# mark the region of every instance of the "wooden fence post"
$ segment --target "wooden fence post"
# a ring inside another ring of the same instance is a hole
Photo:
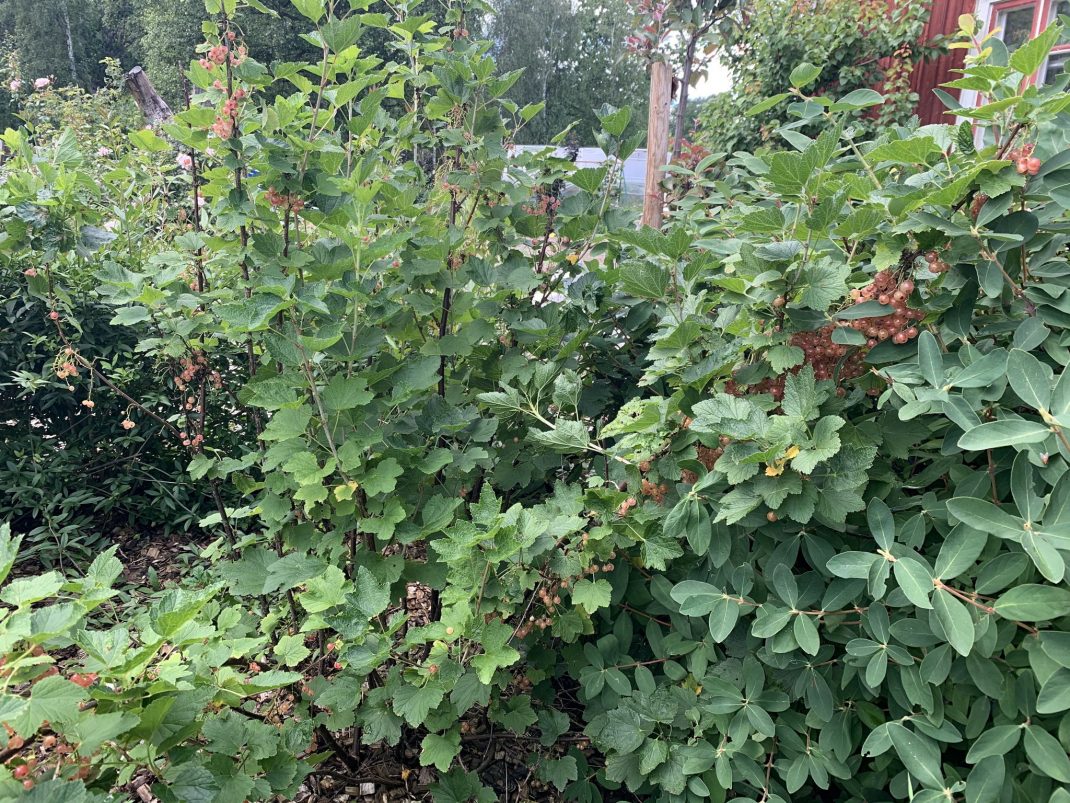
[[[669,125],[672,77],[671,67],[667,63],[658,61],[651,64],[647,144],[647,153],[642,224],[659,230],[662,224],[664,200],[660,186],[664,172],[663,168],[669,157]]]

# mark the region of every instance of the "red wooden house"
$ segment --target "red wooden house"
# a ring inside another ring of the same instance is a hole
[[[1070,16],[1070,0],[933,0],[931,12],[924,34],[926,41],[942,34],[954,34],[958,29],[958,20],[961,14],[972,14],[979,18],[985,31],[998,30],[998,36],[1012,50],[1039,33],[1061,14]],[[964,50],[954,50],[936,60],[919,64],[912,75],[912,89],[919,94],[918,115],[924,124],[950,121],[943,105],[932,90],[959,76],[953,71],[961,67],[964,56]],[[1070,57],[1070,44],[1056,47],[1046,64],[1041,67],[1034,79],[1042,83],[1061,73]],[[947,90],[965,105],[971,105],[977,101],[973,93]]]

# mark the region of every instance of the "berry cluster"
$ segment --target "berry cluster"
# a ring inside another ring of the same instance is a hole
[[[669,486],[663,483],[659,485],[652,482],[644,478],[641,483],[640,492],[642,495],[652,499],[657,504],[662,504],[666,495],[669,491]]]
[[[61,379],[65,379],[74,376],[78,376],[79,372],[76,364],[69,362],[62,362],[56,370],[56,376]]]
[[[245,46],[241,45],[234,49],[223,43],[219,43],[208,50],[206,57],[199,60],[200,67],[210,71],[216,67],[225,65],[229,61],[231,66],[239,66],[247,57],[247,50]],[[228,42],[234,42],[236,38],[235,32],[229,31],[226,35]]]
[[[548,579],[538,592],[538,598],[545,612],[538,615],[530,615],[515,628],[515,636],[522,639],[531,634],[534,629],[545,630],[553,624],[553,618],[562,604],[562,591],[567,592],[573,584],[587,576],[592,576],[602,572],[613,572],[615,567],[611,561],[617,559],[617,553],[613,551],[609,553],[607,562],[600,564],[595,560],[585,569],[581,570],[579,574],[558,579]],[[589,534],[585,532],[581,538],[581,546],[586,547],[589,542]],[[447,629],[447,635],[452,635],[452,629]]]
[[[908,308],[907,302],[916,285],[908,278],[900,282],[890,270],[884,270],[877,274],[871,284],[860,290],[852,290],[852,297],[857,301],[877,300],[881,305],[894,307],[895,312],[884,317],[863,319],[852,321],[848,325],[868,338],[866,347],[873,348],[878,342],[890,339],[897,344],[903,344],[918,336],[918,330],[914,322],[924,319],[924,312]],[[940,260],[936,252],[929,252],[927,259],[933,272],[945,272],[950,266]]]
[[[305,202],[296,195],[279,193],[274,187],[269,187],[265,194],[265,196],[273,208],[286,208],[295,212],[301,211],[305,207]]]
[[[540,193],[537,194],[535,203],[523,206],[523,211],[528,214],[532,215],[549,216],[554,214],[560,205],[560,200],[552,195]]]
[[[841,321],[837,325],[844,328],[853,328],[867,337],[865,348],[853,350],[832,340],[836,325],[831,324],[814,331],[794,333],[788,342],[804,351],[804,361],[790,372],[797,373],[803,364],[812,366],[816,380],[834,380],[839,384],[863,376],[866,370],[863,362],[866,350],[873,348],[880,342],[889,339],[900,345],[919,335],[915,323],[924,317],[924,312],[908,308],[908,300],[915,287],[913,280],[906,278],[900,280],[892,270],[883,270],[877,274],[868,286],[851,290],[851,298],[856,304],[874,300],[895,310],[892,314],[877,318],[865,318],[852,321]],[[734,380],[729,380],[724,388],[727,393],[738,396],[756,393],[769,393],[777,402],[783,399],[786,376],[764,379],[748,386],[741,386]],[[931,272],[938,273],[948,270],[950,266],[933,251],[926,255]],[[773,306],[780,309],[786,301],[781,297],[774,301]],[[841,385],[836,392],[842,396],[846,391]]]
[[[628,515],[629,510],[637,505],[638,503],[635,497],[629,497],[618,506],[617,512],[618,516],[624,517]]]
[[[925,259],[928,264],[928,269],[932,272],[938,274],[946,272],[951,268],[950,264],[943,260],[936,251],[929,251],[924,255]]]
[[[178,390],[183,391],[200,375],[208,373],[210,380],[217,389],[222,386],[222,379],[218,372],[214,371],[208,372],[207,360],[203,351],[195,350],[190,357],[184,357],[179,360],[181,370],[174,380]]]
[[[1008,156],[1015,164],[1016,170],[1019,174],[1026,175],[1037,175],[1042,164],[1040,159],[1032,155],[1034,150],[1034,144],[1030,143],[1009,152]]]
[[[203,434],[195,433],[191,438],[188,432],[182,431],[178,434],[183,446],[197,448],[203,443],[204,439]]]

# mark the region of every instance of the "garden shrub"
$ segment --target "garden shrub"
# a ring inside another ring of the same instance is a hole
[[[162,182],[156,235],[140,260],[107,258],[118,239],[100,245],[98,299],[138,335],[136,352],[154,363],[160,383],[125,414],[189,456],[188,475],[216,510],[200,522],[220,535],[188,578],[148,599],[111,594],[118,564],[106,553],[77,581],[54,574],[7,583],[0,637],[7,658],[0,707],[15,739],[64,740],[86,763],[47,752],[32,769],[9,743],[0,794],[83,801],[140,778],[164,801],[284,798],[332,754],[358,779],[368,759],[398,745],[436,776],[419,790],[439,801],[495,800],[496,791],[460,760],[475,739],[522,743],[540,791],[576,800],[1039,800],[1065,803],[1070,776],[1070,659],[1067,654],[1070,379],[1064,382],[1070,153],[1062,138],[1070,77],[1042,89],[1026,84],[1062,31],[1057,25],[1011,55],[994,42],[960,79],[990,100],[959,125],[895,126],[869,138],[856,115],[882,101],[873,89],[811,95],[820,67],[796,66],[786,93],[788,149],[769,155],[735,154],[715,181],[696,164],[665,233],[640,228],[611,202],[616,170],[636,144],[627,110],[603,109],[599,145],[614,158],[603,168],[580,168],[549,153],[508,156],[511,135],[533,112],[503,100],[515,75],[497,76],[486,45],[466,35],[480,4],[451,5],[444,26],[417,14],[335,13],[317,0],[294,0],[323,56],[316,64],[258,64],[229,22],[236,3],[210,0],[203,59],[190,67],[198,101],[161,132],[131,135],[143,152],[164,154],[177,141],[181,171]],[[60,277],[29,289],[46,299],[60,354],[79,368],[74,394],[109,376],[81,350],[76,311]],[[366,25],[394,37],[396,61],[362,56],[357,42]],[[163,169],[133,155],[102,192]],[[48,174],[17,133],[15,172]],[[0,540],[7,567],[18,545]]]
[[[887,2],[883,0],[747,0],[721,27],[720,60],[731,76],[732,88],[707,99],[697,111],[693,139],[715,152],[753,151],[765,145],[781,145],[774,133],[784,123],[802,124],[790,117],[785,103],[772,104],[759,117],[747,113],[752,107],[791,88],[789,74],[796,65],[805,62],[821,66],[813,93],[839,97],[857,89],[878,88],[884,96],[883,103],[857,116],[867,135],[875,134],[889,125],[906,123],[914,112],[919,99],[909,85],[915,64],[937,53],[937,44],[923,42],[922,33],[931,8],[931,2]]]

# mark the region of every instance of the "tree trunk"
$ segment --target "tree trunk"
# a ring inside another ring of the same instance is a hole
[[[669,65],[663,62],[654,62],[651,66],[651,76],[648,119],[647,146],[647,154],[642,223],[659,230],[662,224],[664,202],[660,185],[669,152],[669,127],[672,75],[672,71]]]
[[[163,98],[157,93],[148,77],[140,66],[136,66],[124,75],[126,87],[133,97],[146,122],[154,128],[159,127],[162,123],[169,122],[173,117],[173,112]]]
[[[64,25],[66,37],[67,50],[73,85],[79,83],[77,67],[75,56],[67,2],[65,0],[61,4]]]
[[[674,160],[680,155],[683,140],[689,94],[690,83],[693,69],[694,53],[698,40],[698,33],[689,42],[686,52],[676,114],[674,139],[672,147],[672,156]]]

